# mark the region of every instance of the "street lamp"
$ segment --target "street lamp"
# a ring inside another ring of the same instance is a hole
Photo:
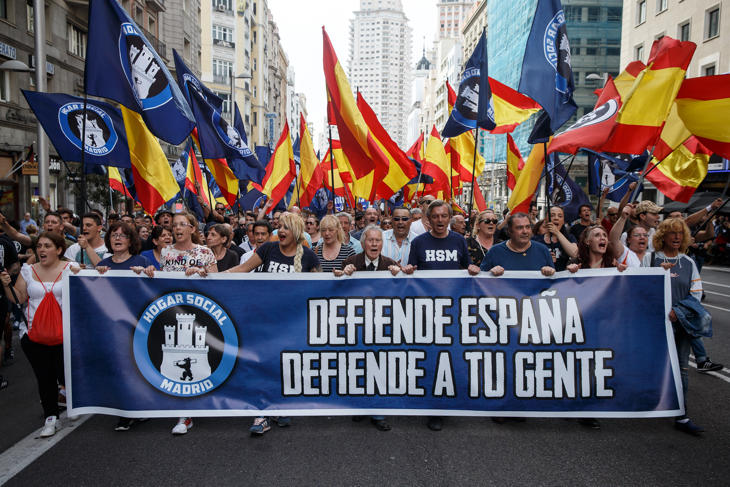
[[[252,79],[252,75],[249,73],[242,73],[238,75],[234,76],[232,70],[229,71],[230,83],[230,106],[231,126],[235,123],[234,117],[235,89],[235,79]]]
[[[586,80],[596,81],[600,80],[603,81],[603,85],[604,87],[608,80],[609,73],[605,72],[601,74],[593,73],[591,73],[586,75]]]

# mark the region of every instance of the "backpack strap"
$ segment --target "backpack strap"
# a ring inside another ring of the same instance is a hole
[[[53,282],[51,288],[51,292],[52,292],[55,285],[59,280],[62,277],[63,273],[70,264],[71,263],[66,263],[61,271],[57,277]]]
[[[45,284],[37,273],[34,265],[31,265],[31,270],[32,268],[33,273],[42,286],[46,294],[47,292],[48,294],[48,289],[46,289]]]

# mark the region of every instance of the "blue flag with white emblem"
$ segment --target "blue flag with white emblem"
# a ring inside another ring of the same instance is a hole
[[[116,0],[91,0],[89,8],[89,28],[85,70],[85,86],[87,94],[112,99],[141,114],[150,132],[161,139],[175,145],[182,143],[193,129],[194,119],[191,110],[180,89],[163,61],[140,29]]]
[[[84,99],[70,95],[54,93],[44,93],[22,90],[24,96],[61,158],[68,162],[81,162],[83,138],[85,154],[84,161],[87,168],[91,165],[114,166],[122,168],[131,168],[130,156],[125,127],[120,110],[110,104],[95,100],[88,100],[84,117]]]
[[[489,83],[486,33],[483,31],[472,55],[466,63],[459,86],[459,90],[456,101],[445,126],[441,133],[442,137],[455,137],[465,132],[479,127],[488,130],[495,129],[494,112],[491,91]]]
[[[549,180],[549,193],[551,196],[551,201],[554,205],[562,208],[564,212],[566,222],[570,222],[578,217],[581,205],[587,205],[592,206],[588,197],[578,184],[570,178],[567,170],[563,164],[559,164],[558,153],[549,154],[546,169],[552,177]]]
[[[234,104],[234,130],[240,135],[242,143],[239,151],[241,157],[229,159],[229,164],[237,178],[247,180],[252,180],[260,183],[265,175],[265,168],[259,161],[256,154],[250,149],[244,125],[236,102]]]
[[[538,0],[536,9],[523,60],[521,76],[518,91],[530,97],[539,103],[550,117],[550,128],[554,134],[577,110],[577,106],[573,99],[574,85],[571,64],[571,52],[566,28],[565,17],[560,0]]]
[[[188,67],[175,49],[173,49],[173,54],[178,84],[190,105],[191,101],[189,93],[190,89],[195,89],[214,107],[220,111],[222,108],[223,100],[199,80],[199,79]]]
[[[627,154],[608,154],[596,152],[588,149],[581,149],[588,154],[589,191],[591,194],[600,195],[604,190],[608,188],[608,192],[605,197],[611,201],[620,202],[629,189],[630,183],[638,181],[639,175],[632,173],[635,169],[635,165],[633,161],[637,159],[644,160]]]
[[[218,110],[208,103],[197,90],[190,90],[191,104],[197,125],[201,151],[204,159],[216,159],[225,158],[234,174],[239,180],[249,180],[260,183],[265,175],[265,169],[259,164],[258,160],[245,141],[244,137],[241,133],[242,127],[239,116],[239,124],[240,130],[234,125],[230,125]]]

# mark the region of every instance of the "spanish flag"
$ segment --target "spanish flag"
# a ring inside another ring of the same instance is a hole
[[[296,176],[296,169],[294,158],[293,147],[288,124],[286,120],[279,140],[272,156],[266,168],[266,173],[261,185],[262,189],[261,191],[273,201],[272,210],[286,194]]]
[[[676,99],[678,113],[688,130],[709,150],[725,158],[730,159],[730,130],[728,130],[728,123],[730,119],[730,74],[726,74],[688,79],[684,81]]]
[[[297,178],[295,192],[298,197],[300,206],[304,207],[309,205],[317,190],[321,187],[323,180],[323,173],[314,150],[312,139],[302,113],[300,115],[300,170]]]
[[[226,203],[230,207],[234,205],[238,195],[239,181],[235,176],[233,172],[228,165],[227,160],[222,158],[214,159],[203,158],[205,163],[217,184]],[[202,154],[197,128],[195,128],[191,135],[200,153]]]
[[[432,128],[431,134],[427,142],[424,161],[422,169],[422,173],[430,176],[435,180],[430,189],[433,192],[442,191],[450,193],[451,189],[451,185],[449,179],[449,175],[451,171],[450,161],[446,154],[443,143],[441,141],[439,133],[434,125]]]
[[[510,190],[514,190],[516,183],[525,164],[520,152],[513,139],[510,134],[507,134],[507,152],[506,156],[507,168],[507,186]]]
[[[144,123],[140,114],[134,111],[127,109],[124,105],[120,105],[126,132],[137,199],[147,213],[154,214],[158,208],[176,196],[180,190],[172,172],[171,167],[158,141],[150,132]]]
[[[134,199],[123,180],[120,173],[118,168],[114,166],[107,166],[108,172],[110,188],[121,193],[127,198]]]
[[[483,195],[481,189],[478,184],[475,184],[472,193],[474,204],[479,212],[487,210],[487,205]]]
[[[544,149],[543,144],[535,144],[532,149],[511,194],[507,204],[512,214],[520,212],[524,213],[528,213],[530,204],[537,189],[545,164]]]
[[[447,97],[448,113],[450,114],[456,102],[457,98],[457,96],[453,88],[450,84],[448,80],[446,80]]]
[[[337,162],[337,158],[344,157],[339,140],[332,140],[332,148],[327,150],[320,165],[323,173],[323,181],[324,185],[329,191],[333,191],[335,195],[341,196],[346,198],[349,204],[355,201],[350,188],[351,184],[344,181],[339,168],[340,164]],[[332,186],[334,179],[334,190]],[[349,172],[347,175],[349,180]]]
[[[663,194],[673,200],[687,203],[707,175],[709,160],[711,153],[696,137],[692,136],[681,144],[667,157],[651,171],[647,172],[646,179],[653,183]]]
[[[334,116],[338,130],[340,142],[344,151],[348,158],[354,177],[359,180],[375,173],[374,181],[380,181],[388,172],[388,160],[379,147],[373,134],[364,119],[353,97],[351,88],[344,71],[338,60],[327,33],[322,27],[324,52],[323,61],[326,86],[332,109],[330,115]]]
[[[380,151],[388,160],[387,172],[381,181],[376,174],[376,180],[379,184],[377,190],[378,196],[383,199],[388,199],[405,185],[410,180],[417,175],[416,168],[408,159],[406,155],[391,138],[379,122],[375,113],[359,91],[357,97],[357,105]]]

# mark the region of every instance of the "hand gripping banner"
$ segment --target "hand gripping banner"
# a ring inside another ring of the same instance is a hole
[[[545,278],[536,272],[509,272],[497,279],[487,274],[468,278],[464,272],[417,271],[412,277],[370,272],[340,279],[325,274],[224,274],[188,279],[177,273],[158,273],[154,278],[140,277],[128,271],[111,271],[103,276],[89,270],[64,279],[64,350],[70,414],[98,413],[142,417],[366,414],[567,417],[646,417],[677,416],[685,410],[669,311],[668,275],[660,269],[632,269],[622,273],[612,270],[591,270]]]

